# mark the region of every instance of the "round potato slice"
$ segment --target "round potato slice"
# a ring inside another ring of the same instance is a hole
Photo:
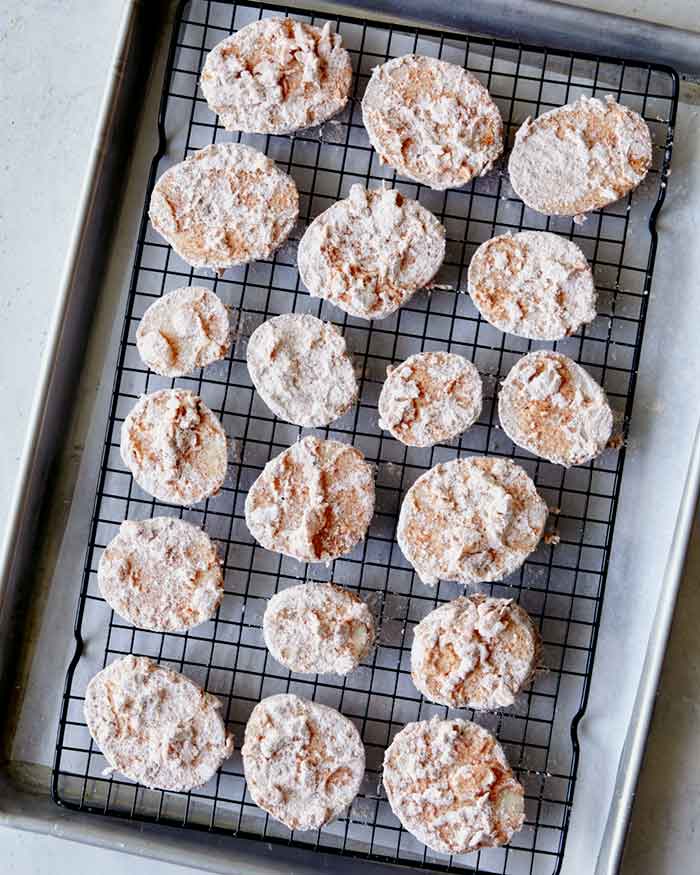
[[[608,96],[604,101],[583,96],[574,103],[547,112],[534,120],[528,119],[517,132],[508,165],[511,184],[515,192],[530,208],[548,215],[576,216],[605,206],[625,196],[643,181],[652,163],[652,143],[649,129],[640,115]]]
[[[274,317],[261,324],[250,337],[247,348],[247,361],[250,377],[257,391],[274,414],[282,419],[304,427],[317,427],[326,425],[345,414],[357,400],[358,388],[352,361],[343,336],[336,327],[309,314],[297,314],[290,313]]]
[[[441,579],[469,584],[503,579],[521,566],[529,554],[535,550],[543,533],[548,511],[533,482],[524,469],[509,459],[496,457],[469,457],[438,464],[420,477],[407,492],[401,507],[397,530],[397,540],[402,551],[424,583],[434,586]]]
[[[583,464],[597,457],[606,449],[613,427],[613,414],[603,389],[584,368],[563,354],[548,350],[537,350],[519,359],[509,372],[500,390],[498,402],[499,418],[503,429],[511,440],[519,446],[553,463],[567,467]]]
[[[265,548],[307,562],[325,562],[349,553],[365,536],[374,511],[375,493],[373,472],[360,450],[341,442],[307,436],[284,451],[268,463],[249,491],[245,504],[246,523],[252,535]]]
[[[347,809],[359,791],[365,768],[365,751],[358,731],[352,722],[333,708],[290,694],[277,694],[264,699],[254,708],[246,726],[242,757],[248,789],[255,803],[289,828],[295,830],[317,829],[334,819]]]
[[[427,447],[456,437],[471,427],[481,414],[483,393],[481,378],[475,366],[463,356],[443,351],[417,353],[398,365],[387,369],[387,377],[379,398],[380,427],[387,430],[397,439],[408,446]]]
[[[187,791],[205,784],[233,752],[233,737],[226,729],[220,713],[221,703],[184,675],[158,665],[149,658],[129,655],[112,663],[91,679],[86,690],[84,712],[90,734],[104,755],[112,769],[149,788],[176,791]]]
[[[185,375],[225,357],[229,351],[231,340],[229,316],[226,306],[211,290],[200,287],[186,287],[169,292],[149,306],[141,319],[136,335],[136,343],[139,354],[146,365],[155,372],[163,376],[176,377]]]
[[[351,187],[348,197],[335,203],[316,218],[304,233],[298,249],[298,264],[301,277],[312,297],[323,297],[357,319],[384,319],[409,302],[418,290],[429,285],[439,270],[445,255],[445,229],[429,210],[394,189],[366,190],[357,183]]]
[[[537,629],[525,610],[511,599],[494,598],[478,593],[458,598],[431,611],[415,628],[411,656],[412,678],[416,686],[429,700],[455,708],[467,707],[482,710],[491,710],[512,706],[517,695],[533,678],[541,653],[541,640]]]
[[[476,307],[487,321],[502,331],[530,339],[557,340],[572,334],[596,317],[596,293],[592,271],[583,253],[574,242],[546,231],[524,231],[514,234],[502,234],[481,244],[472,257],[468,273],[469,293]]]
[[[488,91],[476,77],[460,66],[430,57],[406,54],[374,68],[362,102],[363,120],[371,142],[383,162],[395,168],[399,174],[437,190],[461,186],[490,169],[503,150],[503,123],[498,109]]]
[[[292,671],[302,673],[331,673],[345,675],[357,667],[369,652],[375,637],[375,625],[373,616],[366,603],[351,591],[330,583],[312,582],[291,587],[276,594],[269,600],[263,619],[263,632],[266,644],[273,657]]]
[[[524,789],[514,776],[501,746],[492,734],[475,723],[461,719],[441,720],[435,717],[431,720],[409,723],[395,736],[384,757],[383,782],[392,809],[406,830],[435,851],[447,854],[459,854],[506,844],[524,823]]]
[[[189,505],[214,495],[220,490],[226,476],[228,463],[226,435],[220,422],[199,396],[189,390],[175,389],[164,389],[142,396],[122,423],[120,450],[122,459],[136,481],[145,491],[162,501],[178,505]]]
[[[250,23],[218,44],[208,54],[201,74],[201,88],[210,108],[219,115],[224,129],[266,134],[287,134],[299,129],[322,123],[344,108],[348,100],[352,78],[352,68],[349,54],[342,46],[342,36],[331,32],[331,23],[327,22],[322,29],[290,18],[270,18]]]
[[[219,143],[205,147],[163,173],[154,187],[149,208],[149,216],[154,227],[185,262],[194,267],[207,267],[219,273],[230,267],[269,257],[289,237],[298,216],[298,192],[294,181],[260,151],[239,143]]]
[[[142,521],[123,521],[116,536],[103,551],[98,568],[98,585],[103,596],[113,610],[139,628],[154,631],[183,631],[204,622],[214,616],[223,596],[223,578],[220,561],[214,544],[205,532],[186,521],[170,517],[157,517]]]

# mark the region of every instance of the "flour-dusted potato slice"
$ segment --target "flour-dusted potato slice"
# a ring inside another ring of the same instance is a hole
[[[274,658],[292,671],[302,673],[331,673],[345,675],[357,667],[369,652],[375,637],[375,623],[371,611],[365,602],[352,592],[330,583],[310,582],[291,587],[276,594],[269,600],[263,618],[263,632],[266,644]]]
[[[299,830],[317,829],[339,816],[348,808],[359,791],[365,768],[365,751],[358,731],[352,722],[334,709],[291,694],[277,694],[264,699],[255,707],[247,723],[242,751],[244,771],[249,792],[256,804],[290,829]]]
[[[154,227],[167,241],[184,261],[195,267],[208,267],[218,273],[234,266],[269,257],[289,237],[298,216],[298,191],[292,178],[277,167],[273,161],[254,148],[238,143],[219,143],[203,148],[164,172],[155,185],[150,201],[149,216]]]
[[[221,714],[221,702],[182,674],[160,666],[148,658],[129,655],[117,660],[95,675],[87,686],[84,707],[85,718],[91,735],[112,769],[149,788],[176,791],[187,791],[205,784],[233,752],[233,736],[226,729]]]
[[[196,393],[181,389],[164,389],[142,396],[122,423],[120,448],[122,459],[136,481],[144,490],[159,500],[178,505],[189,505],[216,494],[220,489],[226,476],[228,463],[226,436],[219,420]]]
[[[537,629],[527,613],[511,599],[495,598],[479,593],[458,598],[433,610],[416,626],[411,651],[411,671],[414,684],[429,700],[455,708],[490,710],[512,706],[518,693],[533,679],[541,655],[541,640]]]
[[[226,307],[216,294],[208,289],[200,287],[187,287],[171,291],[150,305],[143,315],[136,333],[136,343],[139,354],[146,365],[157,374],[170,377],[182,376],[224,358],[230,349],[231,337],[229,315]]]
[[[517,132],[508,167],[512,187],[526,205],[539,212],[551,215],[576,216],[605,206],[625,196],[643,181],[652,163],[652,142],[648,126],[639,114],[608,97],[603,101],[582,96],[574,103],[548,111],[534,120],[528,118]]]
[[[348,444],[307,436],[284,451],[268,463],[249,491],[245,505],[246,522],[253,537],[265,548],[307,562],[325,562],[349,553],[365,536],[374,511],[375,493],[373,471],[361,452]]]
[[[592,271],[583,253],[575,243],[560,236],[544,231],[524,231],[514,234],[503,234],[481,244],[472,257],[468,271],[469,292],[476,307],[487,321],[502,331],[530,339],[557,340],[573,333],[596,317],[596,293]]]
[[[462,186],[474,177],[486,173],[503,151],[503,123],[498,109],[488,91],[477,78],[460,66],[426,56],[404,55],[374,68],[362,102],[363,121],[371,142],[383,163],[387,163],[402,175],[437,190]]]
[[[387,369],[387,377],[378,400],[379,425],[408,446],[427,447],[453,438],[470,428],[479,417],[482,407],[482,382],[476,367],[462,356],[442,351],[416,353],[397,366]]]
[[[536,549],[542,535],[548,512],[531,479],[523,469],[509,459],[493,457],[469,457],[438,464],[420,477],[407,492],[402,504],[397,529],[397,540],[402,551],[424,584],[435,585],[441,579],[461,582],[466,584],[501,580],[520,567],[530,553]]]
[[[204,622],[214,616],[223,596],[223,574],[215,545],[204,531],[183,520],[170,517],[156,517],[141,521],[123,521],[117,534],[103,551],[98,568],[98,585],[103,596],[113,610],[138,628],[164,632],[185,630]]]
[[[439,853],[458,854],[506,844],[524,823],[524,790],[513,774],[501,746],[490,732],[472,722],[458,719],[442,720],[435,717],[429,721],[409,723],[395,736],[384,757],[383,782],[392,810],[406,829],[421,842]]]
[[[613,425],[613,414],[604,391],[588,372],[567,356],[548,350],[539,350],[524,356],[516,362],[504,381],[499,394],[498,409],[501,426],[513,442],[536,455],[566,467],[583,464],[595,458],[604,451],[611,436]]]
[[[247,348],[247,361],[250,377],[256,389],[272,412],[282,419],[304,427],[317,427],[326,425],[345,414],[357,401],[358,388],[352,361],[347,349],[345,340],[336,327],[308,314],[284,314],[268,320],[260,325],[250,337]]]
[[[302,128],[322,123],[344,108],[348,100],[352,79],[352,68],[349,54],[342,46],[342,36],[332,32],[329,21],[321,29],[293,19],[270,18],[250,23],[215,46],[208,54],[201,75],[201,88],[210,108],[220,116],[220,121],[225,129],[267,134],[287,134]]]
[[[357,184],[351,187],[348,198],[338,201],[316,218],[303,235],[298,252],[298,265],[301,278],[312,296],[326,299],[352,316],[365,319],[384,319],[409,301],[416,291],[428,285],[438,272],[445,256],[445,229],[430,211],[416,201],[406,197],[396,190],[385,188],[368,190]]]

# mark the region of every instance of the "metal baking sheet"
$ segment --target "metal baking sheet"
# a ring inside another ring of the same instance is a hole
[[[241,835],[411,865],[471,868],[484,872],[556,871],[563,856],[578,762],[577,724],[585,708],[625,451],[609,452],[590,465],[567,471],[517,451],[498,428],[494,410],[495,386],[521,354],[537,345],[497,332],[481,319],[464,293],[468,261],[477,244],[508,229],[549,228],[577,240],[592,262],[600,295],[598,320],[580,334],[555,345],[585,365],[604,384],[624,426],[631,407],[656,245],[655,221],[665,193],[679,81],[670,69],[538,50],[507,44],[332,16],[354,58],[355,86],[351,107],[331,122],[293,137],[245,137],[291,173],[302,192],[301,228],[358,181],[371,186],[386,180],[434,211],[448,229],[448,255],[435,289],[419,296],[392,318],[368,325],[308,296],[299,281],[293,241],[271,259],[228,272],[217,280],[182,263],[144,221],[124,325],[76,629],[77,647],[69,671],[54,772],[53,795],[62,805],[97,813]],[[423,701],[411,683],[408,659],[412,626],[437,604],[454,597],[461,589],[447,583],[431,591],[417,581],[393,540],[400,497],[417,476],[439,461],[474,452],[513,456],[532,473],[541,493],[556,511],[558,545],[543,544],[518,574],[488,592],[516,596],[536,619],[544,635],[546,670],[512,709],[475,717],[498,734],[527,791],[527,826],[507,847],[451,858],[431,852],[400,828],[381,789],[381,758],[392,736],[406,722],[446,711]],[[483,80],[499,104],[510,138],[526,117],[584,96],[611,93],[646,116],[656,144],[654,169],[638,192],[581,223],[536,215],[515,198],[502,169],[457,192],[437,193],[405,182],[378,164],[360,120],[359,99],[373,65],[405,52],[433,55],[466,66]],[[86,682],[102,666],[126,652],[150,655],[187,673],[225,701],[228,720],[239,739],[250,710],[263,695],[290,690],[339,708],[359,724],[369,757],[365,784],[347,816],[313,833],[292,833],[258,810],[247,793],[238,752],[206,787],[186,795],[146,791],[115,775],[103,776],[106,761],[90,741],[81,711]],[[267,461],[299,437],[300,430],[275,420],[253,392],[245,367],[245,337],[269,315],[290,311],[315,313],[340,325],[361,369],[361,401],[356,409],[322,433],[354,443],[377,467],[378,511],[365,544],[329,568],[307,567],[258,548],[245,528],[241,506],[248,488]],[[220,542],[226,570],[226,598],[215,620],[184,635],[139,632],[108,611],[95,586],[98,557],[124,518],[136,519],[171,512],[202,525]],[[235,449],[223,491],[200,508],[178,511],[153,501],[134,484],[118,455],[119,427],[140,393],[171,385],[192,386],[220,416]],[[380,644],[369,663],[344,679],[295,677],[271,660],[261,640],[261,619],[267,596],[300,579],[329,579],[354,588],[374,605],[381,623]],[[375,401],[387,366],[419,350],[442,348],[468,355],[485,377],[487,402],[480,423],[457,442],[427,450],[407,449],[378,432]],[[191,282],[206,283],[242,315],[234,356],[190,379],[167,381],[145,370],[135,349],[134,333],[143,309],[167,290]],[[166,146],[150,179],[197,148],[227,138],[198,92],[198,76],[206,51],[230,32],[277,10],[253,3],[189,2],[179,4],[161,112]],[[295,15],[319,25],[328,19],[296,8]]]
[[[63,665],[68,655],[69,641],[46,635],[47,627],[53,626],[57,617],[62,617],[65,622],[74,590],[66,582],[75,579],[77,569],[75,555],[76,549],[84,535],[90,499],[84,492],[94,487],[96,469],[104,428],[104,412],[108,405],[108,393],[103,385],[96,407],[97,412],[92,425],[68,531],[57,572],[53,582],[47,612],[50,622],[45,621],[34,661],[35,669],[22,713],[21,730],[32,728],[33,732],[21,731],[16,736],[14,755],[16,761],[47,762],[47,753],[51,745],[51,724],[55,710],[55,674],[44,681],[42,676],[58,655],[58,661]],[[651,459],[646,458],[645,450],[651,442],[657,453],[659,449],[657,437],[661,440],[668,422],[668,410],[657,409],[652,416],[648,409],[657,405],[648,398],[653,398],[657,389],[655,376],[665,377],[666,370],[673,366],[675,350],[669,347],[667,354],[660,359],[654,359],[646,380],[640,379],[641,404],[635,412],[632,431],[633,443],[628,454],[628,463],[636,473],[625,488],[633,490],[633,502],[659,482],[659,472]],[[648,603],[653,607],[656,601],[654,591],[655,581],[645,581],[645,571],[649,568],[662,570],[668,554],[666,547],[670,540],[670,530],[688,461],[687,448],[683,441],[683,429],[680,429],[673,457],[666,466],[665,489],[656,501],[654,518],[657,550],[649,565],[640,564],[636,571],[639,591],[649,592],[650,598]],[[220,843],[209,841],[204,847],[181,835],[174,841],[169,831],[162,832],[146,831],[138,842],[128,843],[128,847],[140,853],[150,853],[175,858],[189,849],[193,856],[186,858],[222,871],[228,870],[229,866],[225,865]],[[596,700],[595,691],[605,689],[599,684],[593,688],[594,722],[584,719],[582,726],[584,750],[581,775],[582,787],[577,797],[569,846],[577,840],[576,818],[578,813],[590,816],[597,814],[599,821],[603,823],[608,806],[590,802],[584,791],[591,772],[590,765],[600,758],[608,738],[606,732],[596,739],[597,730],[602,725],[595,707]],[[68,817],[63,813],[59,818],[62,830],[91,841],[110,842],[109,835],[123,837],[136,834],[127,828],[109,829],[110,824],[105,821],[98,824],[92,818],[86,826],[84,819]],[[585,860],[597,852],[597,844],[591,840],[596,831],[591,831],[589,819],[585,833],[589,846],[573,847],[582,851],[576,871],[591,871],[590,867],[586,868]],[[615,550],[612,569],[613,592],[607,595],[607,615],[618,609],[615,603],[618,588],[614,588],[616,559],[625,553]],[[665,335],[674,322],[666,317],[663,324],[654,323],[653,317],[647,331],[653,339]],[[635,515],[633,507],[630,520],[625,517],[625,503],[623,499],[618,520],[618,534],[630,531]],[[619,717],[617,736],[622,740],[621,730],[627,722],[624,713],[617,714],[614,707],[611,714],[606,715],[607,725]],[[124,277],[131,242],[121,246],[119,271]],[[600,786],[615,773],[607,765],[594,780],[600,784],[595,790],[600,794]],[[681,303],[693,304],[683,297],[684,288],[674,289],[673,313]],[[257,853],[263,855],[263,865],[273,866],[272,852],[265,846],[259,846]],[[645,640],[644,617],[638,618],[636,642]],[[626,705],[626,690],[620,689],[617,696],[611,696],[608,689],[606,698],[613,702],[617,699]],[[576,864],[574,855],[569,852],[564,870],[573,872]],[[630,691],[636,688],[636,666],[630,665]],[[634,575],[634,557],[627,556],[623,576],[631,570]],[[232,846],[241,860],[244,855],[244,842],[237,841]],[[629,611],[613,618],[616,623],[632,619]],[[593,749],[586,754],[586,744],[592,735],[594,740]],[[604,655],[606,642],[604,618],[601,642]],[[301,860],[285,847],[286,859]],[[36,719],[37,713],[46,715],[49,726]],[[635,429],[639,429],[644,441],[635,443]],[[111,382],[110,372],[114,365],[108,365],[106,371],[107,381]],[[615,763],[620,750],[612,753],[610,762]],[[685,168],[676,166],[676,175],[682,174]],[[659,268],[663,278],[664,263],[662,258]],[[666,396],[673,398],[672,390],[665,390]],[[676,202],[676,212],[685,206]],[[109,355],[113,357],[114,346],[112,342]],[[640,470],[643,478],[640,482],[637,477]],[[113,340],[118,341],[119,328]],[[56,579],[62,582],[57,588]],[[605,800],[609,798],[606,787]],[[132,221],[132,229],[138,223]],[[642,361],[642,375],[645,369]],[[47,650],[51,655],[47,660]]]

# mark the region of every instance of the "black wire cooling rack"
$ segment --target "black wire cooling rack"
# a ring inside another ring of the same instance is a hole
[[[63,806],[95,813],[261,839],[413,866],[497,873],[553,873],[561,866],[578,764],[577,724],[586,706],[625,451],[609,450],[593,463],[569,470],[545,463],[514,447],[496,424],[494,398],[498,379],[534,344],[497,331],[482,320],[465,292],[468,259],[481,242],[506,230],[549,229],[576,240],[592,263],[600,296],[598,318],[578,334],[554,345],[584,365],[606,388],[624,433],[631,410],[656,246],[655,220],[664,199],[679,83],[672,69],[633,63],[254,3],[188,1],[179,4],[169,55],[159,118],[160,148],[152,163],[149,190],[165,168],[211,142],[238,138],[222,130],[198,90],[198,75],[208,50],[229,33],[260,17],[287,14],[320,25],[329,18],[341,33],[354,65],[353,99],[344,114],[320,127],[291,137],[246,136],[242,139],[266,152],[294,177],[301,194],[301,219],[294,236],[297,241],[310,220],[347,193],[353,183],[376,186],[386,180],[433,211],[448,229],[447,259],[433,291],[423,292],[389,319],[367,323],[307,295],[298,278],[293,240],[270,260],[227,271],[221,279],[190,268],[150,229],[144,208],[127,305],[75,627],[76,650],[68,671],[53,772],[53,797]],[[393,539],[400,499],[415,478],[439,461],[473,453],[511,456],[528,470],[553,511],[553,531],[517,574],[484,590],[517,598],[536,620],[544,637],[544,669],[514,707],[474,718],[497,734],[526,789],[526,825],[509,846],[453,859],[428,850],[400,828],[382,791],[380,769],[384,748],[407,721],[447,712],[423,700],[411,683],[408,659],[413,625],[431,609],[462,591],[454,583],[426,588],[414,576]],[[380,165],[362,126],[359,102],[372,67],[407,51],[436,56],[466,66],[489,88],[501,111],[510,141],[524,119],[584,96],[612,95],[646,117],[655,143],[653,170],[637,192],[581,222],[535,214],[514,196],[502,167],[462,189],[438,193],[404,181]],[[242,510],[246,492],[267,461],[297,439],[301,430],[275,419],[254,392],[245,367],[245,338],[267,317],[287,311],[312,312],[341,326],[359,369],[361,389],[359,406],[321,433],[357,445],[377,467],[377,511],[365,543],[329,567],[304,565],[258,547],[246,529]],[[107,762],[91,741],[81,712],[86,682],[100,668],[126,653],[146,654],[190,676],[222,699],[238,752],[204,788],[184,794],[146,790],[115,774],[103,774]],[[260,697],[288,690],[338,708],[357,723],[367,748],[367,774],[362,790],[347,816],[314,833],[292,833],[257,809],[246,790],[238,750],[247,718]],[[225,565],[225,599],[215,619],[183,635],[138,631],[110,611],[98,593],[95,576],[100,554],[123,520],[145,518],[170,513],[202,525],[219,544]],[[118,449],[121,422],[140,394],[174,384],[194,389],[220,417],[234,447],[224,489],[202,506],[184,510],[162,505],[140,490],[121,462]],[[261,618],[268,596],[305,578],[332,579],[359,592],[376,610],[380,623],[379,645],[367,663],[344,679],[292,675],[268,655],[261,635]],[[485,379],[486,396],[482,419],[458,441],[428,449],[408,449],[378,429],[376,402],[387,365],[423,349],[449,349],[473,359]],[[143,310],[164,292],[188,284],[207,285],[240,312],[237,340],[231,357],[189,378],[166,381],[143,368],[133,338]]]

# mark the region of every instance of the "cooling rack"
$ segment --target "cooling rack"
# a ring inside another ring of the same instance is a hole
[[[149,226],[144,208],[127,303],[75,625],[76,649],[67,673],[52,781],[52,797],[62,806],[103,815],[227,834],[434,870],[472,870],[484,873],[553,873],[561,868],[579,761],[577,727],[586,707],[625,453],[612,449],[590,464],[569,470],[548,464],[513,446],[498,426],[494,403],[498,382],[520,356],[532,348],[558,348],[586,367],[605,386],[624,436],[631,412],[656,248],[656,219],[666,192],[679,80],[670,68],[394,25],[289,7],[189,0],[179,4],[171,42],[158,123],[160,145],[152,164],[147,196],[163,170],[208,143],[239,139],[261,149],[294,177],[300,192],[300,220],[292,239],[271,259],[227,271],[220,279],[185,264]],[[553,511],[549,534],[519,572],[483,591],[516,598],[536,620],[544,638],[544,668],[515,706],[492,714],[465,713],[496,733],[526,790],[526,825],[507,847],[452,858],[426,849],[398,825],[381,788],[381,762],[386,745],[407,721],[455,712],[423,701],[410,680],[409,655],[413,626],[431,609],[463,591],[452,583],[431,589],[418,582],[393,539],[401,497],[418,476],[438,462],[470,454],[504,455],[524,466]],[[377,161],[361,122],[360,100],[373,66],[410,51],[464,65],[487,86],[502,113],[509,144],[522,121],[579,97],[611,95],[645,116],[655,144],[653,169],[636,193],[580,221],[532,213],[513,193],[502,165],[463,189],[438,192],[402,180]],[[267,461],[295,441],[303,430],[275,419],[251,387],[245,364],[246,339],[263,320],[282,312],[308,312],[339,325],[356,360],[361,399],[354,411],[317,433],[356,445],[377,468],[377,510],[365,543],[329,566],[306,565],[259,548],[245,528],[244,495]],[[236,754],[205,787],[183,794],[148,790],[105,770],[107,762],[91,741],[82,712],[86,683],[97,670],[127,653],[149,656],[190,676],[220,698],[237,740]],[[447,228],[447,258],[433,290],[424,291],[389,319],[366,323],[306,294],[296,269],[296,244],[308,223],[358,182],[370,187],[389,182],[433,211]],[[351,54],[355,73],[351,103],[341,115],[317,128],[282,137],[231,134],[222,130],[198,89],[198,75],[208,50],[230,33],[258,18],[283,14],[319,25],[331,20]],[[291,832],[256,807],[247,793],[238,751],[247,717],[261,697],[286,690],[338,708],[359,726],[368,754],[363,789],[346,816],[315,832]],[[215,619],[185,634],[138,631],[111,612],[97,591],[96,572],[101,552],[123,520],[173,514],[200,525],[218,542],[225,569],[225,599]],[[575,240],[592,263],[599,295],[599,317],[578,334],[555,344],[529,342],[497,331],[482,320],[465,292],[468,262],[478,244],[500,232],[546,228]],[[221,493],[191,510],[156,502],[135,484],[119,457],[120,424],[140,394],[175,385],[194,389],[220,417],[232,444],[229,473]],[[270,595],[303,579],[333,580],[358,592],[375,610],[380,625],[379,646],[365,664],[346,678],[292,675],[268,655],[261,633],[262,612]],[[448,349],[472,359],[485,379],[485,403],[480,421],[458,440],[428,449],[406,448],[378,428],[376,403],[387,366],[419,350]],[[144,310],[166,291],[188,284],[207,285],[237,312],[236,342],[229,359],[187,378],[167,380],[145,370],[135,348],[135,332]]]

